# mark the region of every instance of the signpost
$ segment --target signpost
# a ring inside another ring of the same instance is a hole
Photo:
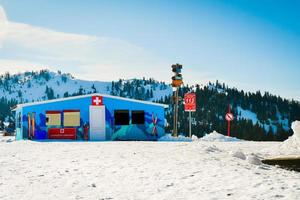
[[[176,137],[177,137],[177,131],[178,115],[178,111],[179,91],[179,87],[183,84],[182,73],[181,75],[182,66],[183,65],[177,64],[172,65],[172,71],[174,74],[174,76],[172,76],[172,87],[174,88],[174,92],[173,99],[174,107],[173,114],[174,112],[173,127],[173,136]]]
[[[184,97],[184,103],[185,103],[184,105],[185,111],[189,112],[189,136],[190,138],[192,134],[191,133],[191,112],[195,112],[196,110],[196,97],[195,93],[186,93]]]
[[[235,120],[234,119],[234,117],[232,113],[231,112],[231,107],[232,106],[228,105],[228,112],[225,117],[226,121],[227,119],[228,125],[228,137],[230,137],[230,125],[231,121]]]

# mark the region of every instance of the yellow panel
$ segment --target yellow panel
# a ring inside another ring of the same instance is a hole
[[[61,124],[61,114],[57,113],[58,114],[46,114],[46,117],[49,119],[48,124],[46,121],[46,125],[49,126],[60,126]]]
[[[64,126],[80,126],[80,112],[64,112]]]

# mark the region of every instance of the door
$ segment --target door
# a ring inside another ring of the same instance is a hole
[[[105,128],[105,106],[90,106],[89,110],[90,116],[89,114],[90,122],[90,140],[104,140],[106,139]]]

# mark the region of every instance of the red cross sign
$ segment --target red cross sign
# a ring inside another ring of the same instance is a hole
[[[103,104],[103,97],[101,96],[92,96],[92,105],[95,106],[102,106]]]

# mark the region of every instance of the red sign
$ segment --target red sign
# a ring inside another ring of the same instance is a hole
[[[77,132],[76,128],[62,128],[64,129],[56,128],[49,128],[48,131],[48,138],[51,139],[71,139],[76,140],[76,132]]]
[[[185,105],[184,103],[185,111],[189,111],[194,112],[196,111],[196,97],[195,93],[187,93],[186,95],[185,93],[184,99]]]
[[[226,120],[229,121],[233,121],[234,119],[234,117],[232,113],[227,113],[225,117]]]
[[[92,96],[92,105],[95,106],[102,106],[103,104],[103,97],[101,96]]]

